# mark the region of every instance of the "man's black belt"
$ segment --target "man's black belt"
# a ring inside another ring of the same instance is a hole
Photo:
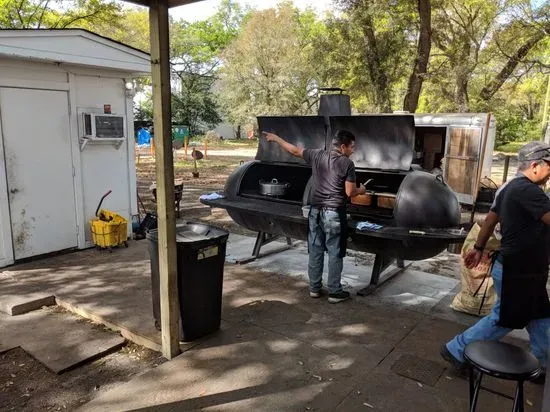
[[[336,211],[337,212],[345,210],[345,206],[338,207],[320,206],[312,206],[321,209],[332,211]]]

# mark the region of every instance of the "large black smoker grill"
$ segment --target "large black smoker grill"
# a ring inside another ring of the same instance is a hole
[[[457,197],[440,176],[411,169],[414,140],[414,119],[412,115],[370,115],[366,116],[312,116],[258,117],[259,131],[272,131],[297,146],[309,148],[330,148],[333,131],[346,128],[356,136],[356,148],[351,158],[356,165],[357,181],[361,183],[373,178],[368,187],[373,190],[375,200],[377,192],[396,194],[394,208],[378,207],[376,201],[370,206],[348,204],[349,228],[348,248],[376,254],[370,284],[358,293],[364,295],[371,293],[378,285],[403,270],[405,260],[422,260],[436,255],[453,243],[463,243],[467,232],[460,228],[460,210]],[[258,258],[261,246],[280,236],[286,237],[289,244],[291,239],[307,240],[308,220],[302,215],[302,206],[309,204],[312,170],[304,161],[287,153],[276,144],[261,138],[255,160],[241,165],[227,179],[224,190],[225,199],[205,200],[203,204],[226,209],[233,221],[248,229],[258,233],[252,256]],[[261,195],[260,182],[274,179],[291,184],[283,196]],[[376,231],[359,231],[355,229],[357,222],[366,220],[381,224],[383,228]],[[395,261],[397,265],[380,280],[381,273]]]

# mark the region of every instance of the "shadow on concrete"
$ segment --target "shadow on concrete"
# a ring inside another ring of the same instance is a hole
[[[406,354],[447,366],[439,357],[439,346],[465,327],[459,324],[434,317],[430,313],[408,310],[375,296],[359,298],[337,305],[330,305],[326,299],[309,299],[306,282],[302,278],[276,273],[265,273],[242,266],[225,264],[221,331],[182,347],[186,351],[175,359],[96,397],[82,410],[188,410],[209,408],[213,410],[334,410],[343,411],[372,409],[398,411],[461,411],[467,409],[467,382],[446,371],[431,386],[396,374],[391,367]],[[160,343],[160,333],[154,329],[147,243],[142,241],[108,255],[91,250],[12,267],[0,274],[0,299],[38,290],[49,290],[56,296],[89,313],[96,314],[107,322],[131,330],[154,343]],[[511,400],[484,390],[480,399],[480,411],[499,411],[511,408]],[[542,399],[542,388],[527,384],[526,397],[537,411]],[[488,382],[494,389],[511,396],[513,388],[500,381]]]

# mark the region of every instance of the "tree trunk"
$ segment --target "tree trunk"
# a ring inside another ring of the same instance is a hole
[[[363,20],[363,28],[366,57],[366,63],[371,80],[373,84],[375,99],[375,106],[382,112],[391,112],[391,105],[389,93],[388,80],[380,61],[376,39],[372,19],[367,15]]]
[[[456,79],[455,88],[456,86],[455,93],[455,101],[458,107],[457,108],[458,112],[463,113],[469,112],[469,104],[468,87],[469,79],[467,73],[458,73]]]
[[[505,65],[490,83],[482,89],[480,93],[481,98],[486,101],[490,100],[498,91],[514,71],[519,63],[537,43],[545,37],[545,33],[541,31],[536,33],[534,37],[530,39],[524,44],[510,57]]]
[[[424,78],[427,71],[431,48],[431,4],[430,0],[418,0],[418,7],[420,26],[419,38],[417,48],[417,56],[415,60],[413,71],[410,76],[407,91],[403,104],[403,109],[412,113],[416,112]]]

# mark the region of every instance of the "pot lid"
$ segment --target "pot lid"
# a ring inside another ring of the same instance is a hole
[[[321,149],[325,149],[325,137],[326,131],[325,120],[323,116],[257,116],[259,132],[266,131],[276,134],[288,142],[302,148]],[[265,138],[260,137],[257,153],[255,159],[266,162],[277,162],[301,164],[306,164],[304,160],[293,156],[285,151],[276,142],[268,142]]]
[[[350,159],[354,161],[356,168],[409,171],[412,163],[415,131],[414,115],[362,115],[360,116],[336,116],[330,117],[331,134],[327,138],[327,147],[331,147],[332,134],[337,130],[344,129],[354,134],[356,138],[355,150]]]
[[[259,182],[260,185],[268,187],[285,187],[290,183],[286,182],[282,182],[275,178],[274,178],[270,180],[264,180],[260,179]]]

